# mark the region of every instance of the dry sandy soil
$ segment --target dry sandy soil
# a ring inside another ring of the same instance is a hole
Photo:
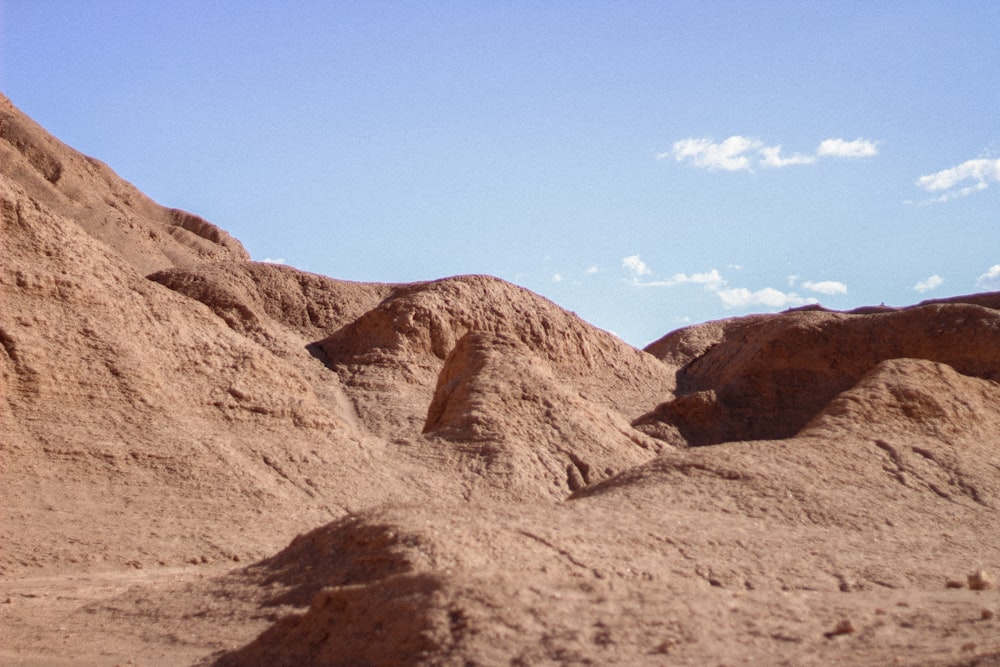
[[[577,664],[666,665],[1000,665],[1000,318],[1000,294],[981,294],[905,307],[832,312],[819,307],[708,323],[670,333],[641,352],[525,289],[482,275],[403,285],[352,283],[251,261],[239,241],[198,216],[158,206],[99,162],[58,142],[0,95],[0,663],[6,665],[492,665]]]

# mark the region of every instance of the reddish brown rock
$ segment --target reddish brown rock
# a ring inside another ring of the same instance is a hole
[[[219,228],[194,214],[159,206],[97,159],[83,155],[59,141],[14,107],[10,100],[0,94],[0,172],[10,186],[16,184],[20,192],[20,201],[7,200],[4,205],[13,214],[41,209],[73,221],[84,232],[115,250],[141,273],[207,260],[249,259],[241,243]]]
[[[386,437],[416,435],[423,431],[426,410],[447,356],[467,332],[499,333],[517,340],[545,365],[549,366],[557,380],[566,382],[591,401],[633,418],[643,412],[641,407],[673,395],[673,370],[605,332],[595,329],[575,315],[522,288],[489,276],[458,276],[437,281],[399,286],[373,309],[317,343],[352,395],[364,420],[373,431]]]
[[[881,361],[903,358],[923,359],[947,364],[963,375],[1000,381],[1000,311],[981,305],[956,302],[931,304],[896,310],[859,315],[808,310],[701,325],[669,335],[647,347],[648,352],[674,363],[686,361],[677,373],[677,398],[636,421],[653,432],[658,421],[675,426],[689,444],[700,445],[739,440],[787,438],[795,434],[840,393],[851,388]]]

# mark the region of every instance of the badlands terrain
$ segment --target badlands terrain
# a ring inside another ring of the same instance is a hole
[[[711,322],[671,333],[640,351],[533,293],[492,277],[463,276],[412,284],[353,283],[252,261],[238,240],[193,214],[159,206],[96,160],[61,144],[0,95],[0,665],[743,665],[1000,665],[1000,293],[986,293],[906,307],[834,312],[817,307]]]

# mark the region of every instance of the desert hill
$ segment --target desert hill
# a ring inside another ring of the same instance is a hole
[[[1000,594],[990,580],[1000,573],[1000,293],[841,313],[812,308],[705,323],[668,334],[641,352],[527,290],[489,276],[460,276],[412,284],[355,283],[251,261],[238,241],[197,215],[160,207],[101,163],[57,141],[0,95],[0,577],[0,661],[4,664],[581,664],[1000,664]]]

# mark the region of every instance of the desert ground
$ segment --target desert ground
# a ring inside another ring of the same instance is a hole
[[[882,306],[837,313],[818,306],[711,322],[672,331],[640,351],[528,290],[487,275],[456,276],[410,284],[356,283],[252,261],[239,241],[194,213],[161,207],[107,167],[63,144],[0,97],[0,665],[949,665],[1000,665],[1000,293],[980,293],[896,308]]]

